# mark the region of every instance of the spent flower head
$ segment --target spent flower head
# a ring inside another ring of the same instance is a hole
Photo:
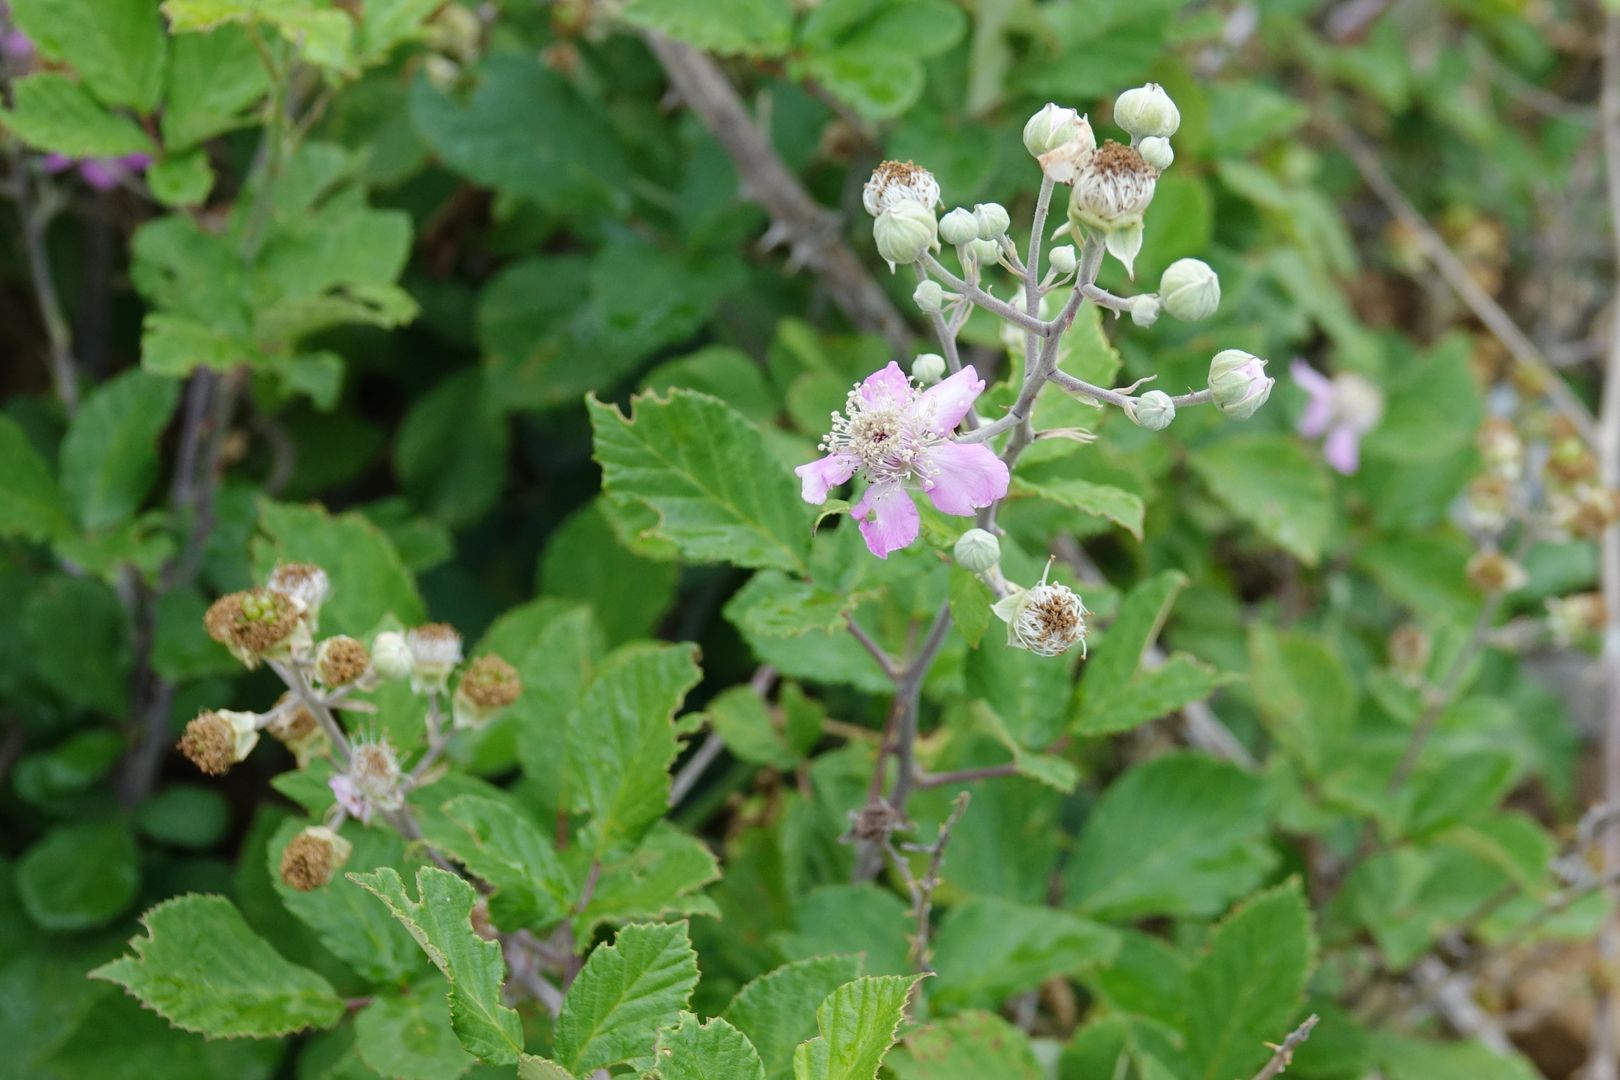
[[[340,635],[323,640],[315,649],[314,670],[317,680],[326,687],[333,688],[351,684],[366,675],[370,667],[370,655],[364,644],[355,638]]]
[[[863,189],[863,205],[868,213],[875,218],[903,203],[916,204],[929,211],[931,217],[934,209],[940,202],[940,187],[932,173],[910,161],[902,162],[887,160],[879,164]]]
[[[330,581],[326,572],[319,566],[308,563],[279,564],[266,581],[266,588],[292,598],[300,605],[312,631],[317,627],[320,609],[331,593]]]
[[[521,693],[522,685],[517,671],[511,664],[497,655],[490,654],[476,658],[467,665],[460,678],[452,702],[454,726],[458,728],[476,728],[482,726],[516,701]]]
[[[348,814],[368,824],[375,814],[399,810],[404,804],[404,776],[395,752],[385,738],[356,740],[353,744],[350,763],[345,771],[330,778],[329,786],[338,802]]]
[[[1008,625],[1007,644],[1043,656],[1060,656],[1078,643],[1085,656],[1085,609],[1079,596],[1066,586],[1048,582],[1051,561],[1039,582],[1028,589],[1016,588],[992,606],[992,611]]]
[[[298,891],[313,891],[328,883],[337,869],[344,865],[352,852],[352,844],[333,830],[323,826],[311,826],[303,829],[289,841],[283,851],[279,866],[279,874],[284,883]]]
[[[252,713],[223,710],[210,710],[201,713],[187,724],[178,743],[178,749],[204,773],[217,776],[226,774],[233,764],[244,761],[258,741],[258,717]]]
[[[420,693],[432,691],[441,692],[447,687],[450,674],[462,660],[462,638],[455,628],[446,623],[430,623],[409,630],[405,636],[411,657],[411,679],[414,692]]]
[[[207,609],[204,617],[205,629],[214,640],[224,645],[248,668],[255,668],[262,660],[278,660],[306,653],[312,640],[300,603],[289,595],[266,588],[255,588],[222,596]]]

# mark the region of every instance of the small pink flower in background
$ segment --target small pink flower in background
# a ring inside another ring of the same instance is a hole
[[[1330,378],[1317,371],[1297,357],[1290,367],[1295,382],[1310,396],[1306,408],[1298,422],[1297,429],[1302,436],[1313,439],[1325,436],[1322,449],[1324,458],[1330,467],[1344,475],[1354,474],[1360,467],[1360,440],[1380,422],[1384,409],[1383,393],[1372,382],[1354,373],[1341,372]]]
[[[920,515],[907,490],[912,486],[924,491],[940,512],[967,517],[1007,495],[1009,476],[1007,467],[986,445],[957,443],[950,436],[986,385],[971,365],[921,392],[906,377],[897,363],[891,362],[849,392],[845,415],[833,413],[832,430],[819,446],[826,456],[794,470],[801,479],[803,499],[811,504],[824,504],[829,489],[862,471],[870,484],[852,511],[870,551],[881,558],[912,543],[919,533]]]
[[[0,30],[0,60],[13,61],[20,64],[31,60],[35,54],[35,48],[31,40],[21,30],[12,29],[8,30]]]
[[[43,167],[47,173],[58,174],[74,168],[82,180],[93,189],[102,192],[113,190],[130,177],[142,173],[151,163],[151,157],[146,154],[133,154],[110,158],[94,158],[74,159],[62,154],[52,153],[43,157]]]

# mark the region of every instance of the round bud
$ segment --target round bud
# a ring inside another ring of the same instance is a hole
[[[1049,103],[1029,118],[1023,130],[1023,143],[1029,153],[1037,158],[1067,144],[1077,137],[1082,119],[1076,109],[1061,107],[1054,103]]]
[[[939,382],[944,377],[946,370],[946,364],[944,358],[938,354],[926,353],[917,356],[913,361],[911,367],[911,374],[919,384],[926,386]]]
[[[366,674],[370,664],[370,656],[364,644],[354,638],[345,636],[336,636],[320,642],[315,655],[315,676],[325,687],[340,687],[354,682]]]
[[[1213,393],[1213,401],[1223,413],[1236,419],[1246,419],[1252,416],[1268,398],[1275,380],[1265,375],[1266,361],[1238,349],[1228,349],[1219,353],[1212,359],[1209,375],[1209,388]]]
[[[383,678],[391,680],[400,679],[411,675],[413,666],[411,651],[404,634],[396,631],[384,631],[377,634],[372,643],[371,656],[373,670]]]
[[[1176,408],[1171,396],[1160,390],[1149,390],[1136,398],[1129,412],[1130,417],[1136,424],[1150,431],[1159,431],[1168,427],[1175,420]]]
[[[913,294],[913,300],[921,311],[928,314],[937,314],[943,310],[945,298],[943,287],[937,282],[929,278],[919,283]]]
[[[1151,83],[1122,93],[1115,103],[1114,122],[1136,138],[1158,137],[1169,138],[1177,131],[1180,121],[1179,111],[1167,93],[1158,84]]]
[[[920,203],[913,201],[903,201],[880,213],[874,224],[874,237],[879,254],[890,266],[892,271],[896,265],[916,263],[928,249],[938,244],[938,224],[932,211]]]
[[[405,639],[410,651],[412,666],[411,677],[413,692],[420,693],[425,691],[442,692],[447,686],[450,673],[462,660],[462,638],[452,626],[442,623],[431,623],[408,630]]]
[[[939,236],[942,241],[953,246],[964,245],[979,237],[979,224],[974,212],[960,206],[945,214],[939,221]]]
[[[995,240],[1006,234],[1010,226],[1010,216],[1005,208],[997,203],[981,203],[975,205],[973,213],[977,223],[977,234],[980,239]]]
[[[226,774],[232,765],[245,759],[258,741],[257,718],[253,713],[219,710],[202,712],[187,724],[177,745],[179,750],[204,773],[217,776]]]
[[[1157,296],[1150,294],[1144,294],[1133,298],[1130,310],[1130,316],[1134,324],[1144,329],[1149,328],[1157,322],[1161,309],[1161,301]]]
[[[998,564],[1000,555],[999,539],[993,534],[981,528],[972,528],[963,533],[956,543],[954,549],[954,558],[958,565],[975,574],[987,572]]]
[[[1048,260],[1051,269],[1060,275],[1066,276],[1075,272],[1077,268],[1077,253],[1073,245],[1061,245],[1052,249],[1049,253]]]
[[[1170,264],[1161,277],[1159,293],[1166,313],[1179,320],[1194,321],[1207,318],[1218,309],[1221,294],[1218,275],[1206,262],[1192,258],[1181,258]]]
[[[302,830],[291,839],[283,850],[279,868],[281,881],[299,891],[312,891],[328,883],[337,869],[346,863],[352,851],[352,844],[332,830],[322,826],[312,826]]]
[[[969,256],[983,266],[987,266],[997,264],[1001,257],[1000,247],[995,240],[977,239],[969,243],[966,247]]]
[[[1168,169],[1174,161],[1174,151],[1168,139],[1157,136],[1150,136],[1142,140],[1138,148],[1145,160],[1156,169],[1162,172]]]

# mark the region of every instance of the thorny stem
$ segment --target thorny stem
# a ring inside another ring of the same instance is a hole
[[[947,320],[943,312],[933,312],[928,315],[940,343],[943,357],[949,372],[954,374],[960,371],[962,367],[957,338],[962,325],[954,320]],[[976,429],[980,422],[976,409],[971,405],[964,417],[963,423],[970,431]],[[919,283],[930,280],[926,270],[920,265],[916,265],[915,270]]]
[[[923,851],[929,856],[924,875],[920,879],[913,874],[909,862],[890,840],[884,841],[884,851],[904,881],[912,901],[913,932],[908,956],[913,969],[919,972],[931,972],[929,943],[931,910],[934,893],[941,881],[940,872],[945,851],[954,828],[966,809],[971,797],[969,792],[963,790],[955,798],[951,812],[940,826],[934,842],[926,846],[908,846],[908,850]]]
[[[930,275],[940,280],[952,290],[965,296],[974,303],[1029,332],[1044,338],[1052,335],[1054,325],[1041,320],[1036,313],[1027,313],[1014,306],[991,295],[979,286],[959,277],[946,268],[931,253],[924,251],[919,264],[925,267]]]
[[[1041,247],[1047,217],[1054,188],[1054,182],[1044,171],[1034,213],[1029,244],[1029,260],[1024,269],[1025,281],[1025,307],[1029,314],[1039,317],[1041,293],[1039,271]],[[1038,353],[1038,338],[1034,332],[1026,333],[1026,373],[1036,364]]]
[[[1319,1017],[1313,1013],[1297,1028],[1287,1036],[1281,1044],[1266,1044],[1274,1049],[1273,1057],[1252,1080],[1271,1080],[1285,1071],[1292,1062],[1292,1057],[1297,1048],[1308,1039],[1312,1031],[1319,1021]]]
[[[1015,775],[1019,772],[1016,763],[1008,763],[970,768],[940,773],[919,773],[914,784],[918,790],[924,790],[964,783],[970,783],[981,780]]]

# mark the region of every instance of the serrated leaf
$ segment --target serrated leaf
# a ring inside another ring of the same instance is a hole
[[[420,509],[452,526],[464,526],[484,516],[497,501],[505,485],[509,424],[487,392],[483,375],[478,368],[461,369],[415,400],[399,428],[395,442],[395,468],[405,489]]]
[[[146,178],[154,196],[161,202],[170,207],[193,207],[201,205],[206,199],[214,183],[214,173],[206,153],[198,148],[189,152],[169,155],[148,167]]]
[[[1043,1080],[1046,1075],[1036,1058],[1027,1035],[991,1012],[966,1011],[911,1033],[888,1058],[885,1068],[899,1080]]]
[[[118,715],[127,710],[130,670],[133,658],[128,615],[112,588],[92,578],[52,575],[29,593],[19,618],[35,676],[64,701],[80,707]]]
[[[718,917],[718,908],[699,890],[722,877],[718,860],[704,843],[667,822],[660,822],[627,857],[604,863],[591,898],[578,915],[575,926],[577,939],[587,945],[595,928],[603,923],[622,923],[637,919],[654,919],[672,916],[708,915]]]
[[[765,700],[757,691],[747,686],[736,686],[729,689],[711,701],[704,715],[733,755],[747,762],[784,769],[793,769],[804,757],[809,744],[793,742],[785,726],[775,721]]]
[[[355,1018],[355,1047],[360,1060],[379,1075],[396,1080],[455,1080],[476,1063],[476,1059],[462,1048],[452,1027],[444,998],[436,993],[424,992],[404,995],[375,997]]]
[[[1173,571],[1166,571],[1146,579],[1134,587],[1121,603],[1118,612],[1100,642],[1093,645],[1083,672],[1083,687],[1087,694],[1102,694],[1123,688],[1142,664],[1147,650],[1154,642],[1168,617],[1173,603],[1187,583],[1186,575]]]
[[[1322,462],[1293,439],[1282,435],[1239,435],[1203,446],[1188,460],[1208,488],[1233,514],[1258,529],[1261,534],[1310,566],[1317,562],[1328,539],[1334,515],[1330,482]]]
[[[473,795],[462,795],[445,802],[441,808],[451,827],[431,829],[428,839],[496,889],[490,901],[490,915],[498,925],[511,929],[525,926],[548,927],[566,918],[574,901],[575,883],[558,857],[553,844],[521,808],[496,800]]]
[[[209,31],[228,24],[268,24],[294,47],[298,55],[309,64],[336,73],[352,72],[354,68],[353,43],[355,24],[347,13],[323,6],[314,0],[164,0],[162,8],[174,33]]]
[[[32,147],[74,158],[105,158],[152,152],[152,141],[129,118],[109,112],[84,85],[58,73],[39,72],[17,80],[12,84],[13,108],[0,113],[0,123]]]
[[[740,989],[721,1015],[746,1034],[757,1049],[766,1068],[768,1080],[783,1080],[792,1075],[794,1047],[817,1034],[815,1018],[805,1002],[824,1000],[840,986],[860,976],[863,962],[857,954],[813,957],[783,965],[752,980]]]
[[[1260,881],[1275,859],[1261,844],[1266,825],[1261,782],[1238,767],[1190,754],[1173,754],[1136,766],[1106,790],[1093,811],[1064,873],[1070,904],[1083,913],[1102,918],[1123,919],[1153,914],[1210,916]]]
[[[676,1026],[659,1031],[654,1053],[655,1067],[653,1074],[659,1080],[766,1080],[766,1074],[757,1050],[743,1033],[718,1016],[702,1024],[694,1014],[682,1013]]]
[[[344,1015],[344,1003],[325,980],[312,971],[289,962],[250,929],[231,901],[219,896],[186,894],[149,909],[141,920],[147,934],[129,940],[134,953],[91,970],[90,977],[116,983],[178,1028],[215,1037],[274,1037],[309,1028],[319,1029],[334,1026]]]
[[[366,636],[390,613],[406,626],[423,622],[426,612],[413,578],[385,535],[360,514],[350,512],[334,517],[317,505],[296,505],[260,500],[258,525],[264,536],[254,541],[252,550],[255,575],[262,580],[278,562],[312,562],[327,570],[335,589],[321,611],[321,632]]]
[[[134,369],[108,380],[87,397],[63,440],[60,457],[60,473],[64,490],[76,509],[81,525],[92,531],[106,529],[130,518],[144,501],[159,471],[158,442],[178,401],[178,383]]]
[[[568,725],[568,758],[576,780],[575,809],[591,813],[591,832],[596,851],[620,850],[636,843],[668,809],[669,768],[678,753],[672,721],[675,711],[701,677],[694,646],[638,644],[624,647],[610,656],[597,672]]]
[[[1315,941],[1309,912],[1296,880],[1246,901],[1216,928],[1203,955],[1192,965],[1187,978],[1185,1002],[1187,1054],[1201,1080],[1223,1080],[1257,1071],[1272,1055],[1267,1042],[1276,1042],[1293,1027],[1301,1006],[1306,981],[1315,962]]]
[[[792,475],[777,466],[757,429],[748,420],[715,397],[677,389],[665,398],[645,394],[633,399],[630,418],[591,397],[587,402],[595,438],[595,458],[603,467],[603,489],[615,497],[636,499],[660,513],[656,535],[672,541],[691,560],[806,572],[810,534]]]
[[[38,541],[51,539],[68,531],[70,524],[64,511],[62,497],[50,469],[31,444],[25,431],[11,418],[0,415],[0,470],[6,477],[6,482],[0,486],[0,536],[15,537]]]
[[[481,938],[473,929],[471,914],[478,897],[471,885],[457,875],[430,866],[419,869],[416,880],[419,899],[412,901],[398,872],[387,866],[370,873],[349,875],[352,880],[378,897],[408,930],[435,965],[450,981],[449,999],[453,1029],[464,1047],[474,1055],[491,1064],[516,1064],[525,1044],[519,1015],[501,1003],[506,968],[499,943]]]
[[[245,29],[228,25],[205,34],[180,34],[171,40],[167,91],[160,123],[165,146],[173,152],[194,147],[212,137],[254,122],[255,107],[269,90],[269,78]]]
[[[630,0],[621,16],[632,25],[662,33],[700,49],[721,54],[738,53],[761,56],[781,55],[789,45],[794,12],[790,0]]]
[[[1064,507],[1105,519],[1123,528],[1138,540],[1142,540],[1145,505],[1140,496],[1118,487],[1077,479],[1048,479],[1037,484],[1021,478],[1013,480],[1012,496],[1034,496]]]
[[[44,57],[69,64],[102,101],[115,105],[127,106],[144,113],[155,111],[162,83],[166,40],[158,14],[147,0],[18,0],[10,6],[17,27],[26,34]]]
[[[989,897],[973,897],[950,909],[942,921],[934,940],[933,963],[939,978],[929,986],[929,998],[943,1009],[980,1008],[992,1009],[1019,992],[1035,989],[1052,977],[1072,975],[1110,960],[1119,945],[1118,935],[1108,928],[1064,911]]]
[[[520,1060],[517,1073],[519,1080],[574,1080],[573,1074],[551,1061],[531,1055],[524,1055]]]
[[[736,606],[734,621],[747,633],[770,638],[792,638],[816,631],[843,632],[847,614],[873,595],[874,590],[854,591],[831,591],[775,570],[764,570],[754,575],[747,587],[747,601]]]
[[[954,565],[950,568],[948,599],[953,623],[970,646],[978,648],[993,619],[992,606],[995,598],[980,577]]]
[[[1073,792],[1079,781],[1079,770],[1073,763],[1056,755],[1037,752],[1021,745],[1008,730],[1000,716],[981,702],[974,706],[974,717],[981,726],[1013,755],[1013,764],[1017,773],[1065,793]]]
[[[1137,672],[1125,686],[1109,693],[1087,696],[1073,727],[1077,734],[1092,736],[1128,731],[1207,697],[1232,678],[1218,672],[1210,666],[1184,653],[1170,655],[1161,665]]]
[[[537,578],[537,589],[541,594],[575,599],[590,604],[610,643],[616,645],[653,635],[676,596],[680,568],[670,562],[648,559],[632,551],[619,541],[604,510],[607,500],[598,498],[569,517],[550,537],[541,558]]]
[[[876,1080],[877,1071],[895,1039],[912,988],[925,976],[866,976],[844,984],[827,997],[816,1010],[818,1036],[796,1047],[793,1060],[794,1080]]]
[[[1259,622],[1250,631],[1248,646],[1251,664],[1251,684],[1263,720],[1275,741],[1301,764],[1308,775],[1319,776],[1337,762],[1336,753],[1350,733],[1356,706],[1356,689],[1339,658],[1326,640],[1303,631],[1278,632]]]
[[[624,1063],[641,1070],[652,1066],[657,1030],[674,1021],[685,1007],[698,980],[697,958],[691,947],[685,922],[659,925],[635,924],[620,929],[612,944],[595,948],[570,988],[556,1023],[555,1055],[571,1072],[581,1074]]]

